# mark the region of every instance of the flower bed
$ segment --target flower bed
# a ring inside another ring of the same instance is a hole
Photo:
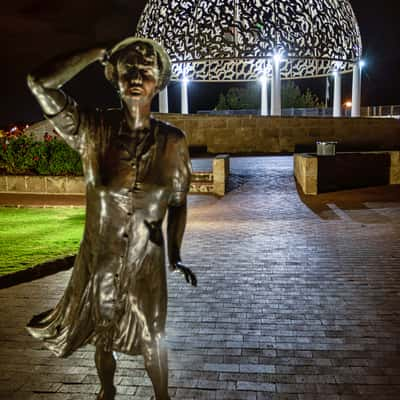
[[[45,133],[44,140],[37,140],[33,136],[24,134],[22,129],[14,128],[0,136],[0,192],[23,193],[60,194],[85,194],[85,189],[82,166],[79,154],[68,146],[63,140],[59,139],[54,130],[52,135]],[[206,172],[193,172],[190,193],[211,193],[222,197],[226,192],[229,173],[229,157],[225,155],[216,157],[213,161],[213,170]]]
[[[21,131],[17,133],[10,131],[10,134],[3,135],[0,139],[0,173],[10,175],[38,175],[69,176],[83,176],[82,166],[79,154],[68,146],[65,142],[49,134],[45,134],[43,141],[39,141],[30,136],[23,135]]]

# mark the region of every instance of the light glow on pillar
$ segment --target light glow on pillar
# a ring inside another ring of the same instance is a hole
[[[159,92],[159,112],[162,113],[168,113],[168,86]]]
[[[338,61],[334,63],[334,69],[332,73],[333,76],[335,77],[341,73],[342,64],[344,64],[340,61]]]
[[[261,115],[264,116],[268,115],[268,78],[267,73],[265,70],[264,73],[259,77],[259,81],[261,84]]]
[[[275,53],[273,57],[274,62],[272,64],[272,68],[271,91],[271,116],[281,116],[282,111],[281,110],[281,65],[282,57],[280,53]]]
[[[340,65],[334,72],[334,89],[333,110],[333,117],[339,117],[341,116],[342,94],[342,82],[340,70],[339,71]]]
[[[183,114],[187,114],[189,113],[188,94],[188,88],[189,80],[186,75],[185,70],[183,76],[181,83],[181,113]]]
[[[281,54],[277,53],[275,53],[273,57],[275,63],[279,65],[282,60],[282,58]]]
[[[267,74],[265,72],[264,74],[260,76],[258,80],[259,80],[259,82],[263,85],[267,84],[268,80]]]
[[[354,64],[353,69],[352,95],[352,102],[351,117],[360,117],[361,113],[361,88],[362,70],[365,63],[363,60],[359,60],[358,62]]]

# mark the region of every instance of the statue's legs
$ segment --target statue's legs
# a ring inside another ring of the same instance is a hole
[[[116,367],[116,363],[112,352],[106,352],[102,346],[97,346],[95,356],[95,362],[98,374],[101,384],[101,390],[96,400],[114,400],[115,396],[116,390],[113,384],[115,371]]]
[[[155,394],[155,400],[170,400],[168,393],[168,360],[167,349],[163,346],[162,339],[157,335],[158,337],[154,339],[144,353],[144,357],[145,367],[148,374],[152,382]]]

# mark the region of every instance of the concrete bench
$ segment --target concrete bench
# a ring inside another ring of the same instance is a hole
[[[381,152],[358,152],[338,153],[334,156],[318,156],[312,153],[294,155],[294,175],[304,194],[313,195],[320,193],[339,190],[393,184],[400,184],[400,151]]]

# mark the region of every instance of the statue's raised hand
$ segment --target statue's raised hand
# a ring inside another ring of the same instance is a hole
[[[170,264],[169,268],[171,272],[177,271],[181,273],[185,278],[187,282],[188,283],[195,287],[197,286],[197,280],[196,275],[192,272],[190,268],[186,267],[179,261]]]

